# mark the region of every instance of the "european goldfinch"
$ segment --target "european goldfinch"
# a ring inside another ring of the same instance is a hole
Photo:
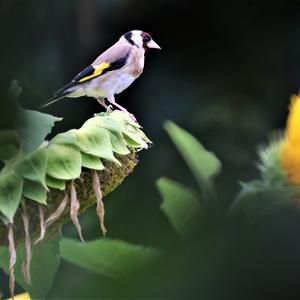
[[[49,105],[65,97],[75,98],[85,96],[96,98],[99,103],[107,109],[109,108],[105,103],[105,98],[111,104],[123,111],[127,112],[127,110],[115,101],[115,95],[120,93],[133,83],[133,81],[140,76],[143,71],[145,55],[146,50],[150,48],[161,49],[158,44],[154,41],[148,33],[138,30],[133,30],[126,33],[112,46],[95,59],[96,60],[72,79],[72,81],[57,91],[54,95],[44,107]]]

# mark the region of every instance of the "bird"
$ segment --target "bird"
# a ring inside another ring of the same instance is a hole
[[[111,105],[116,107],[120,110],[129,113],[125,108],[116,102],[115,95],[120,93],[130,86],[142,73],[144,68],[145,52],[149,49],[162,49],[152,38],[149,33],[141,30],[131,30],[122,35],[119,40],[104,52],[97,57],[93,63],[84,69],[71,80],[70,82],[54,93],[53,97],[49,99],[43,107],[50,105],[66,97],[71,98],[75,98],[83,96],[93,97],[107,110],[111,108]],[[109,102],[109,106],[106,105],[105,99]]]

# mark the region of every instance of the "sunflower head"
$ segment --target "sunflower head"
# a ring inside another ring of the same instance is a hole
[[[300,186],[300,95],[292,97],[291,101],[289,114],[286,127],[285,134],[280,144],[280,158],[282,166],[288,178],[288,181],[293,185]]]

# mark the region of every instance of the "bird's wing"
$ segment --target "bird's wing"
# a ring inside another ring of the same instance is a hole
[[[91,65],[87,67],[77,75],[73,78],[72,82],[77,83],[81,83],[89,80],[101,75],[106,70],[110,67],[110,63],[108,62],[102,62],[101,64],[94,66]]]
[[[90,80],[94,78],[102,75],[110,71],[116,70],[121,68],[125,66],[128,60],[129,56],[131,52],[131,48],[123,45],[118,45],[116,44],[110,48],[102,54],[94,61],[92,65],[91,65],[86,68],[73,78],[72,82],[76,84],[82,83]]]

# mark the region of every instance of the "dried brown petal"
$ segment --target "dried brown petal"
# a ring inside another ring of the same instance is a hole
[[[35,241],[35,245],[44,239],[47,228],[50,226],[60,218],[65,209],[69,199],[69,198],[66,192],[65,196],[58,207],[57,208],[47,219],[48,220],[44,221],[44,214],[43,209],[41,205],[39,206],[40,224],[40,237]]]
[[[104,236],[105,237],[107,231],[104,224],[104,219],[105,213],[104,204],[102,200],[102,194],[99,177],[97,171],[94,171],[93,174],[93,188],[96,196],[97,202],[97,213],[99,220],[101,229]]]
[[[43,240],[45,236],[46,230],[44,219],[44,213],[43,206],[41,205],[38,206],[39,210],[40,227],[40,237],[35,241],[35,245],[36,244]]]
[[[24,226],[25,238],[25,260],[22,265],[22,270],[23,276],[27,284],[29,285],[31,284],[30,267],[32,256],[32,247],[31,240],[29,232],[29,221],[26,209],[25,204],[23,206],[22,217]]]
[[[69,198],[66,192],[65,196],[56,210],[49,216],[45,222],[45,225],[46,229],[60,218],[65,209],[68,202]]]
[[[9,286],[12,300],[13,299],[14,299],[15,278],[14,273],[14,266],[16,262],[17,257],[14,239],[13,224],[8,224],[8,233],[9,251],[10,256],[9,263],[9,274],[10,276],[9,281]]]
[[[82,234],[81,226],[78,219],[78,214],[80,206],[77,196],[76,187],[75,189],[74,181],[71,181],[71,196],[70,213],[70,217],[73,223],[76,228],[81,241],[84,242],[84,240]]]

